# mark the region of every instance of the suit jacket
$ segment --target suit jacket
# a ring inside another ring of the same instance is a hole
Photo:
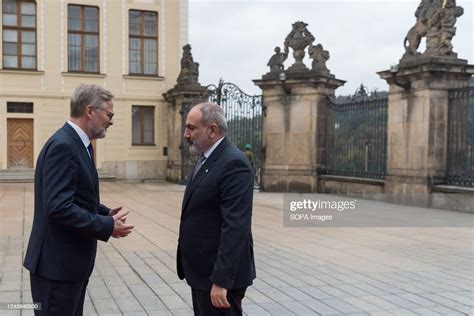
[[[33,225],[25,258],[24,265],[30,272],[52,280],[76,282],[87,280],[92,272],[96,255],[97,239],[107,241],[112,234],[114,225],[113,218],[107,215],[110,209],[100,204],[98,178],[96,169],[85,147],[76,131],[67,123],[47,141],[38,157],[35,173],[35,201]]]
[[[253,242],[251,230],[251,225],[253,190],[253,174],[248,160],[240,150],[224,138],[204,163],[197,174],[187,185],[183,200],[177,255],[177,269],[180,279],[186,278],[189,285],[195,289],[209,291],[213,283],[228,289],[236,289],[251,285],[253,280],[256,276],[253,249]]]

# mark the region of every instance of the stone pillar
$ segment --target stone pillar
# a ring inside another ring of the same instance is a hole
[[[448,89],[467,87],[471,76],[474,72],[474,65],[468,65],[467,61],[453,58],[433,57],[420,57],[407,62],[401,63],[390,70],[377,73],[389,83],[388,129],[387,173],[385,187],[385,192],[404,199],[408,204],[427,205],[431,185],[438,178],[445,178],[446,172],[448,113]]]
[[[295,192],[317,192],[317,170],[325,164],[326,152],[326,139],[327,103],[326,96],[335,96],[335,89],[344,84],[344,81],[336,79],[332,74],[317,74],[308,70],[304,70],[300,72],[282,71],[285,80],[281,80],[278,73],[264,75],[261,80],[253,80],[262,90],[262,102],[264,107],[263,134],[264,158],[261,176],[261,186],[264,191]]]
[[[194,62],[191,52],[191,46],[187,43],[183,48],[183,54],[181,60],[181,69],[177,80],[177,84],[163,95],[168,104],[168,160],[166,177],[168,181],[178,183],[185,183],[185,177],[190,172],[191,164],[191,158],[188,153],[188,146],[183,143],[183,137],[185,121],[187,114],[192,106],[205,100],[208,94],[206,87],[200,85],[198,81],[199,71],[199,63]]]

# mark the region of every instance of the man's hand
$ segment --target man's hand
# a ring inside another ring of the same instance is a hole
[[[129,212],[128,210],[122,211],[116,209],[121,209],[121,207],[110,211],[117,210],[115,215],[112,216],[114,220],[114,231],[113,229],[112,237],[116,238],[125,237],[129,235],[132,231],[134,227],[134,225],[126,224],[124,222]]]
[[[230,308],[230,304],[228,303],[227,296],[227,292],[228,290],[219,286],[215,284],[213,284],[210,293],[212,305],[217,308]]]
[[[108,216],[113,216],[117,214],[121,209],[122,211],[123,206],[122,208],[121,206],[110,210],[108,214]]]

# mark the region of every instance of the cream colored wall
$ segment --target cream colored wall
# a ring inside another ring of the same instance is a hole
[[[187,42],[187,23],[183,26],[183,17],[187,18],[187,0],[37,0],[37,71],[14,71],[0,70],[0,168],[5,169],[7,158],[7,141],[6,118],[34,118],[34,152],[35,160],[43,145],[52,133],[63,124],[69,115],[69,97],[76,86],[80,83],[95,83],[108,89],[115,95],[114,106],[114,124],[109,130],[106,138],[97,142],[97,162],[99,169],[103,164],[127,161],[154,161],[160,164],[166,164],[168,158],[163,155],[163,147],[167,147],[167,106],[162,94],[175,85],[178,74],[182,43]],[[75,74],[67,72],[67,6],[71,4],[99,6],[100,18],[100,74]],[[158,26],[159,30],[158,47],[158,77],[128,76],[128,13],[130,9],[145,10],[158,12]],[[133,105],[155,106],[155,146],[131,146],[131,109]],[[34,102],[34,114],[24,114],[6,113],[6,101]],[[2,42],[0,33],[0,52]]]

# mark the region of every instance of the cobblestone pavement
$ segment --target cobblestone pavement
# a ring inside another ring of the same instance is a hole
[[[374,212],[395,214],[414,211],[448,220],[453,219],[471,221],[468,228],[289,228],[282,225],[282,212],[283,194],[273,193],[256,193],[254,201],[253,231],[258,276],[253,286],[248,289],[244,303],[244,311],[250,315],[474,315],[473,289],[474,285],[474,231],[472,227],[473,215],[432,209],[420,209],[363,200]],[[181,202],[184,187],[166,183],[140,183],[113,182],[101,184],[103,203],[113,207],[121,205],[133,211],[127,221],[136,225],[136,230],[128,238],[114,239],[107,243],[100,242],[95,269],[89,283],[85,306],[85,315],[192,315],[190,290],[186,283],[179,280],[175,272],[175,254]],[[32,315],[32,310],[7,310],[5,303],[31,302],[29,274],[21,265],[30,232],[33,212],[33,184],[0,184],[0,315]]]

